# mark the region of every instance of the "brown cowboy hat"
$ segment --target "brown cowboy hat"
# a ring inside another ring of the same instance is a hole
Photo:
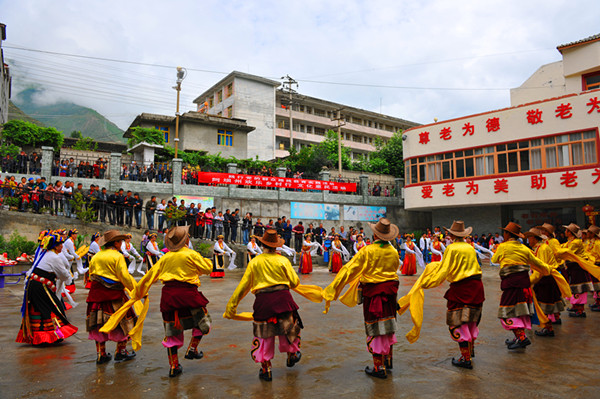
[[[127,237],[126,234],[120,234],[120,232],[116,230],[109,230],[104,233],[104,234],[100,239],[98,243],[99,246],[104,246],[115,241],[122,240],[123,240]]]
[[[562,227],[571,232],[575,237],[580,238],[581,238],[581,234],[580,227],[574,223],[570,223],[569,225],[563,225]]]
[[[273,229],[269,229],[264,232],[264,233],[262,237],[260,237],[256,238],[263,244],[268,247],[273,248],[277,248],[283,246],[285,242],[285,240],[281,238],[277,235],[277,231]]]
[[[555,237],[555,226],[549,223],[543,223],[543,225],[541,226],[536,226],[537,228],[542,230],[548,233],[547,235],[550,236]]]
[[[540,228],[536,227],[533,227],[528,231],[522,234],[526,237],[530,237],[531,236],[535,237],[539,240],[543,240],[547,239],[547,236],[543,234],[543,232]]]
[[[592,234],[596,235],[596,237],[600,238],[600,227],[593,225],[588,228],[588,232]]]
[[[370,227],[374,234],[380,239],[384,241],[388,241],[392,240],[397,237],[399,232],[399,228],[395,225],[390,222],[387,218],[381,218],[376,224],[368,223]]]
[[[447,232],[457,237],[465,237],[469,236],[472,232],[472,227],[469,227],[465,228],[464,221],[453,221],[453,225],[449,228],[443,227]]]
[[[524,238],[524,236],[521,232],[522,227],[518,224],[513,222],[509,222],[506,227],[502,228],[501,229],[515,236],[520,238]]]
[[[178,226],[172,229],[166,234],[165,239],[165,244],[169,251],[177,251],[183,247],[187,245],[189,235],[188,233],[190,225],[185,226]]]

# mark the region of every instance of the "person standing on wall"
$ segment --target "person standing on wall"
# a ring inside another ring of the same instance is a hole
[[[293,227],[292,232],[294,233],[294,237],[295,251],[298,253],[300,253],[302,249],[303,243],[304,229],[303,222],[299,221],[297,225]]]
[[[156,196],[152,195],[150,200],[146,202],[145,211],[147,223],[147,227],[150,231],[154,229],[154,215],[157,209],[158,203],[157,205]]]

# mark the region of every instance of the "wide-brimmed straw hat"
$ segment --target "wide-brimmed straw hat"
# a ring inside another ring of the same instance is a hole
[[[507,227],[501,228],[501,229],[515,236],[520,238],[524,238],[524,236],[521,232],[522,227],[518,224],[513,222],[509,222],[506,226]]]
[[[547,236],[543,234],[543,231],[537,227],[533,227],[528,231],[522,234],[526,237],[530,237],[531,236],[535,237],[540,240],[544,240],[547,239]]]
[[[189,225],[185,226],[178,226],[172,229],[166,234],[165,239],[165,244],[169,251],[177,251],[186,245],[189,237],[188,231],[190,226]]]
[[[543,223],[543,225],[539,226],[535,226],[538,228],[548,233],[547,235],[553,237],[555,237],[555,226],[549,223]]]
[[[453,221],[452,227],[448,228],[444,227],[444,228],[448,233],[453,235],[457,237],[465,237],[469,236],[472,232],[473,228],[471,227],[465,227],[464,221]]]
[[[273,229],[267,229],[264,233],[262,237],[257,238],[260,242],[266,246],[271,248],[275,248],[282,247],[286,241],[277,235],[277,231]]]
[[[374,234],[380,239],[385,241],[389,241],[397,237],[398,233],[399,233],[399,229],[396,225],[391,223],[387,218],[381,218],[376,224],[368,223],[370,227]]]
[[[121,234],[119,231],[115,230],[109,230],[104,233],[99,242],[99,246],[104,246],[115,241],[122,240],[126,238],[126,234]]]
[[[580,238],[581,238],[581,234],[580,227],[574,223],[570,223],[569,225],[563,225],[562,227],[571,232],[575,237]]]
[[[600,227],[593,225],[588,228],[588,232],[595,235],[598,238],[600,238]]]

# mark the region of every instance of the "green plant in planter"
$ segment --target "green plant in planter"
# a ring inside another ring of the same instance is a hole
[[[15,231],[9,238],[8,242],[4,236],[0,236],[0,253],[7,253],[9,259],[15,259],[23,253],[33,255],[37,247],[37,243],[32,241],[28,241],[25,237],[21,236]]]
[[[95,211],[92,206],[94,199],[92,198],[86,200],[81,193],[77,192],[73,195],[73,199],[70,201],[72,205],[74,212],[80,220],[86,223],[90,222],[95,221],[96,217]]]
[[[202,255],[203,257],[210,258],[212,257],[212,251],[213,245],[209,243],[199,241],[194,245],[194,249]]]

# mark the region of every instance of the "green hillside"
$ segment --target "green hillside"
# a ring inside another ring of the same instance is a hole
[[[25,113],[30,117],[34,118],[47,126],[51,126],[63,132],[64,135],[68,137],[72,131],[76,130],[81,131],[84,137],[89,137],[95,140],[115,142],[125,142],[123,136],[123,131],[110,121],[93,109],[85,107],[69,102],[60,102],[48,105],[38,105],[32,99],[38,90],[34,88],[29,88],[17,94],[13,99],[16,105]]]
[[[34,124],[38,126],[44,127],[45,125],[39,121],[31,117],[25,113],[11,101],[9,101],[9,107],[8,120],[23,120]]]

